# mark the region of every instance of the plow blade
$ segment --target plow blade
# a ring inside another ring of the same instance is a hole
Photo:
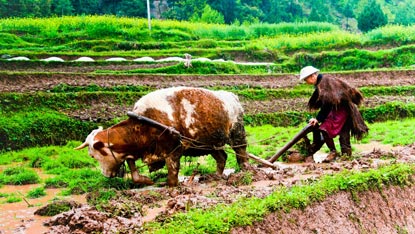
[[[275,162],[279,157],[289,149],[302,138],[306,136],[307,134],[313,130],[314,126],[307,124],[300,132],[296,134],[292,140],[285,145],[275,154],[269,159],[267,160],[271,163]]]

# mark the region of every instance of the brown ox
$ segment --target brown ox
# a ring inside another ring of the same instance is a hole
[[[168,129],[163,129],[131,117],[105,130],[101,128],[92,131],[87,137],[85,142],[75,149],[81,149],[89,145],[89,154],[99,161],[103,174],[108,177],[114,177],[126,159],[130,168],[134,182],[140,184],[152,184],[151,179],[145,176],[139,175],[135,166],[135,160],[142,159],[149,167],[150,171],[159,169],[167,163],[168,175],[167,182],[169,186],[177,186],[181,155],[192,156],[200,156],[210,154],[216,161],[217,165],[216,174],[222,175],[226,163],[227,155],[223,148],[225,144],[230,145],[235,152],[239,166],[243,169],[248,166],[248,155],[246,151],[246,136],[243,121],[243,109],[236,95],[225,91],[212,91],[200,88],[180,87],[175,87],[155,91],[144,96],[134,105],[133,113],[154,120],[179,132],[181,134],[175,134]]]

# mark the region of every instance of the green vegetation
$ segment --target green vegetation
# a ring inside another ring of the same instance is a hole
[[[317,181],[302,185],[297,185],[290,188],[282,187],[265,198],[250,198],[242,199],[230,205],[219,205],[207,210],[201,210],[195,209],[184,213],[180,213],[162,223],[153,222],[145,224],[146,233],[228,233],[232,227],[247,225],[251,225],[254,221],[259,221],[267,214],[271,212],[281,212],[293,209],[303,209],[312,203],[322,201],[329,195],[342,191],[349,191],[353,193],[351,194],[369,190],[380,189],[386,186],[404,186],[411,185],[413,181],[414,168],[413,165],[398,164],[392,164],[375,170],[371,170],[364,172],[354,172],[346,170],[337,174],[324,176]]]
[[[61,113],[47,109],[40,109],[35,111],[30,111],[14,112],[12,116],[2,115],[0,118],[0,150],[11,150],[40,145],[48,145],[52,144],[59,145],[65,144],[69,140],[73,139],[78,140],[85,138],[85,133],[97,127],[92,123],[77,121],[72,119]]]
[[[70,210],[74,207],[74,203],[69,201],[61,200],[54,199],[51,203],[44,207],[42,209],[37,211],[38,213],[36,214],[43,216],[53,216]]]
[[[312,64],[327,72],[361,73],[386,69],[393,71],[411,69],[415,61],[415,26],[389,25],[362,34],[343,30],[336,25],[319,22],[269,24],[263,23],[222,25],[165,20],[153,20],[151,33],[147,28],[147,21],[143,19],[108,16],[87,16],[77,17],[68,16],[47,18],[10,18],[0,20],[0,53],[5,56],[0,59],[0,79],[6,83],[21,80],[40,79],[46,83],[51,76],[81,76],[92,83],[87,86],[70,85],[63,83],[44,90],[27,93],[0,92],[0,185],[41,184],[26,194],[0,194],[0,198],[6,202],[19,202],[25,197],[34,198],[44,196],[48,188],[60,188],[63,195],[88,193],[88,203],[105,211],[107,201],[118,196],[120,190],[139,188],[128,178],[105,178],[100,172],[98,162],[87,155],[87,150],[74,150],[89,133],[100,125],[107,127],[126,117],[122,116],[96,121],[85,121],[73,118],[66,114],[73,111],[88,110],[95,103],[108,103],[108,107],[121,106],[131,106],[142,96],[158,88],[154,86],[128,85],[102,87],[94,84],[94,80],[126,76],[139,77],[149,74],[162,77],[168,82],[178,75],[208,79],[214,76],[239,75],[257,80],[258,86],[233,86],[225,84],[207,88],[217,90],[228,90],[238,95],[242,101],[297,100],[302,102],[311,95],[312,88],[305,85],[281,88],[261,88],[261,77],[275,76],[275,82],[287,75],[296,74],[301,66]],[[184,214],[178,214],[162,222],[146,224],[145,230],[150,233],[226,233],[234,226],[249,225],[270,213],[305,207],[339,191],[351,192],[355,198],[358,192],[394,185],[405,186],[411,184],[414,173],[413,165],[395,164],[391,155],[392,163],[379,169],[362,172],[343,171],[339,174],[287,188],[283,186],[266,198],[245,198],[231,205],[220,205],[207,210],[191,210]],[[415,106],[411,101],[415,93],[415,85],[395,86],[377,86],[359,87],[366,98],[390,98],[395,96],[397,101],[373,102],[361,107],[362,113],[370,128],[369,134],[361,141],[352,144],[376,141],[394,146],[413,144],[413,134],[415,130]],[[248,140],[248,152],[263,158],[271,156],[294,136],[314,113],[307,110],[289,106],[289,111],[283,110],[272,113],[249,113],[244,116]],[[183,53],[189,53],[194,57],[242,61],[272,62],[272,65],[242,65],[231,62],[203,62],[193,60],[191,68],[186,68],[182,62],[132,62],[133,58],[150,56],[156,59],[171,56],[183,57]],[[182,157],[180,174],[186,175],[213,173],[216,169],[215,160],[210,156],[197,158]],[[150,174],[143,162],[138,161],[137,166],[141,174],[147,175],[157,182],[165,182],[167,173],[166,167]],[[93,63],[73,62],[44,62],[39,59],[51,56],[61,56],[68,61],[80,56],[89,56],[95,59]],[[113,63],[103,60],[109,56],[124,57],[130,60],[117,63],[130,68],[113,70]],[[228,158],[226,167],[238,169],[235,154],[227,147]],[[252,184],[253,175],[245,172],[235,186]],[[68,210],[70,206],[62,205],[51,208],[50,216]],[[32,61],[6,61],[7,56],[29,56]],[[88,72],[55,72],[61,69],[66,71],[77,70],[78,67],[88,67]],[[312,9],[315,17],[323,17],[316,9]],[[127,203],[136,209],[141,209],[140,205]],[[112,210],[114,215],[122,211]]]
[[[62,56],[69,59],[81,56],[91,56],[100,61],[109,56],[120,56],[131,58],[149,56],[155,59],[174,56],[182,57],[186,53],[190,53],[194,58],[203,57],[214,59],[274,62],[271,67],[261,66],[253,67],[236,65],[232,63],[209,63],[195,62],[192,69],[186,69],[181,64],[152,69],[146,68],[128,71],[128,73],[207,74],[241,74],[298,72],[299,67],[311,64],[328,71],[400,67],[405,68],[415,63],[413,56],[415,37],[415,26],[391,25],[381,27],[363,34],[359,34],[343,30],[333,24],[318,22],[266,24],[262,23],[243,25],[224,25],[165,20],[153,20],[153,30],[148,32],[146,19],[136,18],[123,18],[111,16],[89,16],[77,17],[67,16],[50,18],[13,18],[0,21],[2,36],[0,40],[0,53],[15,56],[27,56],[36,61],[49,55]],[[42,66],[55,66],[62,63],[41,62]],[[112,71],[96,69],[97,72],[120,73]],[[79,62],[75,62],[70,66],[77,66]],[[88,63],[88,67],[96,64]]]
[[[35,188],[31,190],[27,193],[27,197],[30,198],[38,198],[46,195],[46,192],[44,187],[39,187]]]
[[[40,196],[46,188],[63,188],[62,195],[80,194],[102,190],[102,195],[97,196],[96,202],[107,199],[107,189],[112,192],[112,189],[121,190],[141,187],[133,184],[130,179],[114,178],[105,178],[97,168],[98,164],[95,160],[88,156],[85,150],[77,151],[72,149],[81,143],[72,141],[64,146],[50,146],[30,148],[18,151],[12,151],[0,154],[0,165],[7,165],[8,167],[0,173],[0,184],[12,184],[16,185],[32,183],[40,183],[45,185],[31,191],[29,196]],[[291,139],[302,127],[276,127],[268,125],[260,126],[247,126],[248,152],[263,158],[271,156]],[[412,134],[415,130],[414,119],[405,119],[403,120],[369,124],[370,132],[361,142],[379,141],[384,144],[399,145],[405,145],[413,143]],[[181,174],[190,175],[196,170],[201,174],[213,173],[216,169],[216,163],[210,155],[202,158],[183,157]],[[137,165],[140,169],[140,173],[148,175],[156,181],[161,182],[165,180],[167,171],[164,169],[150,174],[142,162],[138,160]],[[231,149],[226,149],[228,155],[227,168],[238,168],[235,155]],[[38,174],[29,168],[38,168],[51,176],[41,181]],[[253,175],[246,174],[239,182],[249,185]],[[20,167],[9,166],[19,163]]]
[[[35,184],[40,182],[40,179],[36,172],[30,169],[21,167],[8,167],[0,173],[0,184],[19,185],[31,184]]]
[[[99,122],[82,121],[71,118],[61,112],[91,108],[93,102],[104,102],[111,106],[116,105],[133,106],[134,102],[155,88],[144,86],[126,86],[102,87],[92,84],[86,87],[78,87],[66,85],[60,85],[55,87],[48,92],[24,93],[0,93],[0,100],[0,150],[6,151],[22,149],[26,147],[49,145],[63,145],[72,140],[83,141],[92,129],[96,129],[100,125],[107,127],[112,125],[125,118],[124,116]],[[267,89],[259,87],[237,86],[209,87],[213,89],[228,90],[238,95],[242,101],[283,99],[308,98],[312,91],[312,87],[300,85],[294,87],[279,89]],[[403,100],[376,104],[360,107],[365,120],[369,123],[415,117],[415,107],[413,103],[407,102]],[[295,109],[291,107],[290,111],[284,110],[271,113],[265,113],[245,114],[244,119],[246,124],[256,126],[267,124],[275,126],[302,126],[314,113],[308,111],[304,105],[304,109]],[[411,97],[415,95],[415,86],[393,86],[385,87],[375,86],[359,87],[366,98],[389,96],[406,96]],[[49,164],[49,168],[58,168],[55,164],[61,164],[60,160]],[[36,164],[43,160],[41,156],[37,156],[37,158],[31,159]],[[71,165],[63,165],[69,168],[81,166]]]

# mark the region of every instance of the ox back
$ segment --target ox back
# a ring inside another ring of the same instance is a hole
[[[245,131],[243,123],[243,109],[239,101],[237,96],[232,93],[224,91],[212,91],[200,88],[178,87],[163,89],[151,93],[141,98],[135,105],[133,111],[137,114],[142,115],[166,125],[174,128],[184,136],[193,139],[197,147],[192,147],[184,145],[186,155],[191,156],[206,155],[206,151],[221,147],[226,144],[233,145],[246,145]]]

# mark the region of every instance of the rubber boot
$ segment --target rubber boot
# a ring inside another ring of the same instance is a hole
[[[351,155],[352,157],[352,149],[350,148],[342,148],[341,151],[342,155],[345,155],[350,157]]]
[[[325,163],[334,161],[338,155],[338,153],[337,153],[333,139],[334,138],[330,138],[327,136],[325,136],[325,142],[328,147],[330,150],[330,152],[326,158],[323,162],[325,162]]]
[[[324,143],[324,139],[321,134],[321,131],[319,130],[313,130],[313,143],[311,144],[310,145],[308,149],[308,156],[313,156],[317,151],[321,149],[321,148]]]

